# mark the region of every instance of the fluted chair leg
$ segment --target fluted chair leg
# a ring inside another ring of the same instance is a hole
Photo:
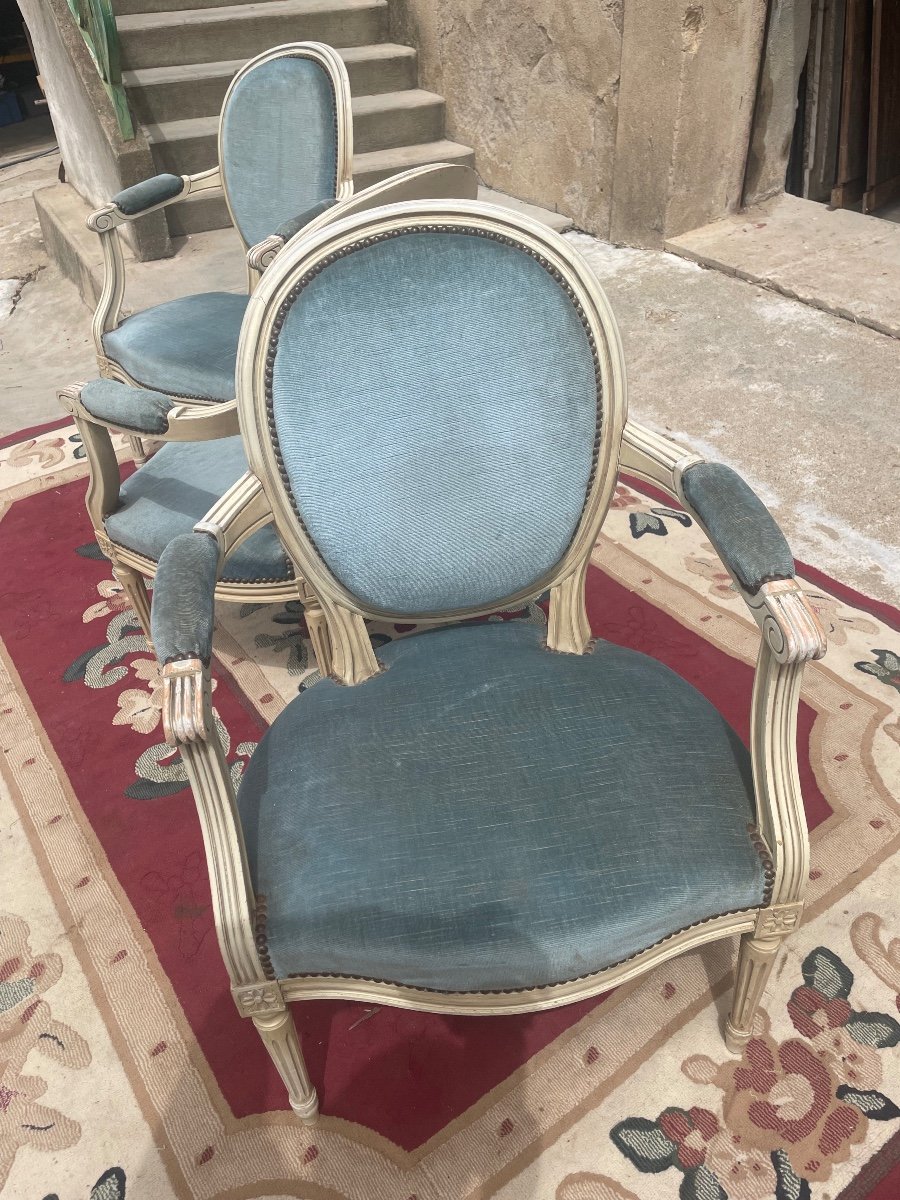
[[[285,1008],[253,1016],[253,1021],[287,1089],[291,1106],[305,1124],[313,1124],[318,1116],[318,1096],[311,1083],[304,1061],[294,1020],[289,1010]]]
[[[298,591],[310,639],[320,674],[324,677],[331,675],[333,664],[333,655],[331,637],[323,610],[317,599],[303,579],[298,579]]]
[[[134,435],[129,435],[128,440],[131,447],[135,465],[139,466],[146,462],[150,455],[145,444],[145,440],[142,437]]]
[[[147,639],[148,647],[152,653],[153,648],[151,634],[151,610],[150,597],[143,576],[132,568],[113,563],[112,570],[113,576],[122,588],[135,612],[136,616]]]
[[[726,1022],[725,1039],[728,1050],[740,1054],[751,1037],[753,1020],[765,990],[773,966],[782,942],[798,926],[803,906],[801,901],[775,905],[760,911],[754,931],[741,938],[731,1013]]]
[[[307,603],[305,610],[305,616],[312,646],[320,673],[323,677],[331,675],[332,670],[332,649],[330,635],[324,613],[320,606],[315,603]]]

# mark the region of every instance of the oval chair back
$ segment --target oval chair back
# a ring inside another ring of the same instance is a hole
[[[324,200],[348,197],[352,192],[352,119],[349,80],[344,62],[333,48],[313,41],[281,45],[259,55],[243,66],[231,82],[222,105],[218,139],[218,153],[226,201],[233,221],[247,247],[271,235],[280,225]]]
[[[478,201],[420,201],[388,206],[341,221],[279,254],[250,301],[238,355],[238,408],[251,468],[263,481],[282,542],[321,602],[335,643],[335,674],[355,683],[378,671],[362,618],[429,622],[472,616],[519,604],[552,588],[549,644],[581,653],[590,638],[582,600],[585,568],[613,490],[626,408],[624,368],[618,331],[603,292],[579,255],[558,235],[528,218]]]

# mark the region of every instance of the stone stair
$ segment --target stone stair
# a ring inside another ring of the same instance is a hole
[[[123,80],[134,118],[143,128],[158,170],[188,175],[215,165],[219,109],[230,80],[244,62],[265,49],[288,41],[315,40],[335,46],[347,65],[353,99],[355,187],[361,188],[409,167],[444,161],[475,165],[472,149],[444,138],[445,109],[443,97],[418,88],[416,50],[388,42],[388,0],[262,0],[236,5],[227,0],[114,0],[123,64]],[[226,227],[230,223],[222,194],[203,192],[165,210],[171,235],[177,236]]]

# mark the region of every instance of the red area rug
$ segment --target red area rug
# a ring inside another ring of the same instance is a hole
[[[19,949],[0,973],[0,1040],[44,977],[55,986],[40,1012],[67,1032],[35,1035],[37,1052],[59,1042],[50,1072],[11,1058],[0,1083],[0,1171],[21,1196],[63,1195],[62,1178],[81,1179],[79,1196],[115,1167],[104,1186],[146,1196],[535,1197],[718,1197],[891,1196],[900,1079],[892,1051],[900,971],[889,937],[898,935],[900,912],[884,904],[898,823],[895,800],[900,668],[897,614],[807,570],[803,575],[832,636],[830,657],[809,671],[799,722],[800,770],[814,848],[808,923],[793,944],[753,1046],[806,1124],[763,1133],[727,1063],[716,1025],[731,981],[728,944],[690,955],[604,998],[525,1018],[453,1018],[325,1001],[294,1006],[307,1060],[326,1117],[312,1130],[298,1126],[254,1029],[234,1009],[213,930],[199,826],[179,761],[161,739],[159,672],[89,532],[77,436],[67,427],[10,440],[0,458],[3,492],[0,634],[4,650],[5,825],[22,840],[23,882],[2,895]],[[594,634],[659,657],[707,696],[746,741],[757,635],[699,530],[661,498],[622,484],[588,576],[588,605]],[[236,779],[269,719],[316,676],[296,610],[227,606],[221,611],[214,703],[226,731]],[[122,1105],[129,1137],[94,1131],[98,1113],[73,1107],[80,1080],[90,1075]],[[507,619],[543,622],[544,609],[532,605]],[[376,641],[404,635],[406,628],[375,628]],[[56,966],[59,940],[67,944],[68,970]],[[819,1067],[796,1067],[800,1046]],[[25,1098],[44,1114],[27,1121]],[[839,979],[839,993],[828,995],[825,977]],[[840,1096],[853,1083],[855,1105]]]

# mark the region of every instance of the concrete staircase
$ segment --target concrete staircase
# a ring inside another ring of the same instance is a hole
[[[441,161],[475,164],[472,149],[444,138],[444,102],[441,96],[418,88],[416,50],[388,42],[388,0],[259,0],[237,5],[221,0],[177,0],[114,0],[123,64],[123,80],[135,120],[142,125],[158,170],[187,175],[215,165],[219,109],[231,78],[245,61],[265,49],[288,41],[315,40],[335,46],[347,65],[353,98],[354,134],[354,179],[358,189],[409,167]],[[214,193],[199,194],[165,210],[172,237],[230,225],[223,197]]]

